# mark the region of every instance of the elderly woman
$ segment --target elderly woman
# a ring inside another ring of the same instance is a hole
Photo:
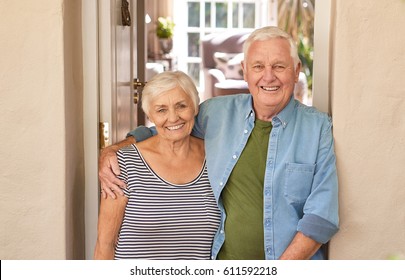
[[[126,258],[137,259],[209,259],[213,239],[219,225],[220,214],[208,180],[203,140],[190,136],[194,123],[194,118],[198,112],[199,99],[197,90],[191,78],[181,71],[160,73],[148,82],[143,91],[142,108],[150,120],[155,124],[158,134],[142,142],[118,150],[118,160],[120,167],[120,178],[128,185],[124,195],[113,199],[109,196],[105,199],[101,199],[98,227],[98,236],[94,255],[94,259],[121,259]]]

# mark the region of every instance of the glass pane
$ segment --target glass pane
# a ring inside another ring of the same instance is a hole
[[[199,57],[200,55],[199,49],[200,41],[199,33],[188,33],[188,56],[191,57]]]
[[[243,5],[243,27],[246,28],[255,28],[255,4],[253,3],[246,3],[244,4]]]
[[[198,63],[188,63],[188,75],[192,78],[195,83],[195,84],[198,88],[200,85],[200,64]]]
[[[233,3],[233,7],[232,22],[232,27],[234,28],[238,28],[239,12],[239,4],[237,3]]]
[[[200,27],[200,4],[195,2],[189,2],[188,5],[188,26],[191,27]]]
[[[226,28],[227,26],[227,15],[228,17],[227,10],[227,3],[216,3],[216,27],[219,28]]]
[[[205,27],[211,27],[211,3],[205,3]]]

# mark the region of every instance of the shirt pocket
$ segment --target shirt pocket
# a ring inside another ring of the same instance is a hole
[[[284,195],[289,203],[294,204],[303,204],[306,200],[310,193],[312,185],[315,168],[316,164],[307,164],[291,163],[287,163],[285,167],[285,176]]]

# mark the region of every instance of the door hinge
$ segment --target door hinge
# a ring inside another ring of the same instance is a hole
[[[127,0],[122,0],[121,12],[122,20],[122,25],[125,26],[131,26],[131,17],[129,9],[129,4]]]
[[[107,122],[100,122],[99,125],[99,143],[100,149],[102,149],[110,145],[110,136],[109,123]]]

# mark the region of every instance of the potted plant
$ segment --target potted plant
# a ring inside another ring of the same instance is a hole
[[[171,19],[170,17],[159,17],[157,21],[157,23],[156,34],[159,39],[159,41],[160,47],[163,53],[164,54],[168,54],[172,50],[173,44],[172,38],[175,24],[174,23]]]

